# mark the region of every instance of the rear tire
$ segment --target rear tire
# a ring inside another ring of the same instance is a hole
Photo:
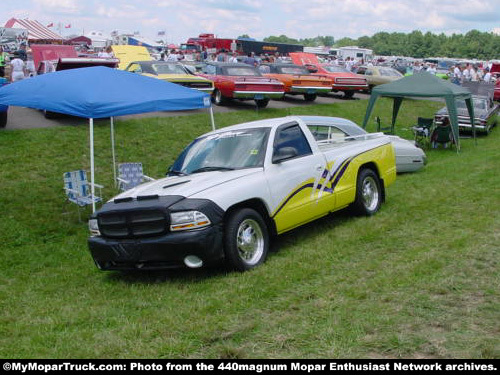
[[[316,100],[317,96],[317,94],[304,94],[304,100],[307,102],[311,102]]]
[[[267,257],[269,249],[269,235],[267,226],[259,213],[252,209],[248,208],[244,208],[231,213],[226,222],[226,226],[224,236],[224,251],[227,265],[230,269],[240,271],[246,271],[256,267],[263,263]]]
[[[348,90],[350,91],[344,91],[344,98],[347,99],[351,99],[354,95],[355,92],[352,90]]]
[[[266,108],[270,100],[268,99],[261,99],[259,100],[255,100],[255,101],[257,108],[261,109],[262,108]]]
[[[356,199],[352,206],[355,214],[362,216],[370,216],[375,214],[380,208],[382,202],[383,196],[380,179],[376,173],[371,169],[366,168],[359,171],[357,179],[356,194]]]

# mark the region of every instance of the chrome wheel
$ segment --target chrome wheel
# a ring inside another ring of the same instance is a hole
[[[252,219],[246,219],[239,225],[237,233],[237,244],[238,254],[242,261],[249,265],[254,265],[260,261],[264,252],[265,243],[264,236],[259,223]]]
[[[376,213],[380,208],[383,198],[383,186],[377,174],[372,169],[364,168],[359,171],[357,179],[356,194],[356,198],[352,206],[353,209],[356,214],[370,216]]]
[[[230,269],[240,271],[246,271],[258,266],[266,260],[269,249],[269,233],[265,222],[260,214],[256,211],[250,208],[242,208],[231,212],[226,219],[224,235],[224,251],[226,264]]]
[[[380,194],[378,185],[372,176],[368,176],[363,180],[362,191],[361,189],[362,200],[364,205],[368,211],[374,211],[379,204]]]

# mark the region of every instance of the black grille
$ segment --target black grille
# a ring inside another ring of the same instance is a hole
[[[168,232],[169,222],[167,213],[161,210],[153,209],[149,210],[139,210],[123,211],[103,213],[98,216],[99,229],[102,236],[112,238],[132,238],[158,236]]]

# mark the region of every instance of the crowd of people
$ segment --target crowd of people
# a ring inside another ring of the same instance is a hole
[[[222,49],[216,53],[209,53],[205,50],[201,52],[196,52],[188,58],[198,62],[215,62],[238,63],[243,63],[254,66],[259,66],[261,63],[266,62],[272,63],[285,61],[283,56],[278,52],[271,54],[264,53],[256,56],[255,52],[249,52],[246,56],[241,56],[238,52]],[[164,61],[177,62],[187,59],[186,55],[180,50],[172,50],[161,53],[160,60]]]
[[[18,50],[14,51],[11,55],[3,50],[3,48],[0,44],[0,77],[4,78],[8,75],[8,81],[15,82],[23,79],[29,76],[35,75],[35,68],[33,60],[29,55],[26,44],[25,43],[21,43]]]

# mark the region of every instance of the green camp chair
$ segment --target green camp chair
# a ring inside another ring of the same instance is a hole
[[[431,142],[433,148],[437,148],[440,145],[442,145],[444,149],[450,147],[455,143],[454,140],[451,126],[447,125],[444,126],[440,126],[436,126],[433,130],[430,138]]]
[[[433,124],[433,118],[428,118],[418,117],[417,121],[417,125],[412,127],[415,137],[415,145],[423,147],[428,145],[430,137]]]

